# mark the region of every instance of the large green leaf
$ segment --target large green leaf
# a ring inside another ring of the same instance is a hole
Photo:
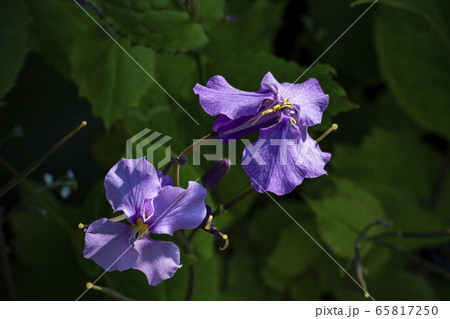
[[[122,118],[129,108],[138,106],[142,97],[154,82],[143,70],[139,68],[129,56],[101,30],[95,26],[76,39],[70,59],[73,67],[72,77],[78,86],[80,95],[87,98],[93,106],[93,113],[103,119],[106,127],[110,127],[116,120]],[[139,46],[131,47],[127,41],[122,41],[122,47],[137,61],[141,64],[144,69],[150,72],[154,69],[154,54],[151,49]]]
[[[28,30],[28,42],[32,50],[41,55],[46,62],[54,66],[65,76],[69,77],[71,72],[71,66],[69,60],[69,56],[73,49],[74,43],[78,36],[95,23],[72,1],[50,0],[42,0],[38,1],[30,0],[25,1],[33,19]]]
[[[350,179],[355,183],[371,191],[383,205],[387,218],[395,223],[388,231],[400,230],[405,231],[440,231],[445,223],[447,213],[443,211],[431,213],[430,209],[434,193],[435,186],[438,182],[442,161],[438,153],[432,148],[419,140],[412,138],[409,134],[376,129],[371,135],[367,137],[359,147],[338,145],[334,154],[334,158],[331,164],[334,171],[339,175]],[[415,239],[405,239],[400,243],[406,248],[422,247],[433,240]]]
[[[174,52],[181,51],[183,52],[198,49],[207,43],[208,39],[202,26],[193,20],[185,5],[178,1],[164,0],[155,1],[139,0],[124,1],[118,0],[109,0],[105,1],[93,0],[92,2],[108,22],[133,44],[145,45],[157,50]]]
[[[211,43],[205,48],[209,53],[221,54],[226,57],[229,54],[247,50],[272,52],[275,38],[283,21],[283,13],[287,1],[273,1],[265,0],[253,1],[231,0],[227,1],[226,10],[231,21],[218,25],[209,36]]]
[[[448,128],[450,124],[450,96],[447,91],[450,84],[450,43],[448,36],[447,27],[441,27],[443,19],[448,22],[448,16],[440,19],[440,14],[449,13],[449,2],[428,1],[417,6],[407,6],[414,9],[408,10],[399,9],[391,6],[381,6],[377,12],[375,30],[376,36],[375,40],[382,73],[387,82],[398,101],[401,108],[412,117],[415,121],[426,129],[440,134],[446,138],[450,138],[450,132]],[[394,3],[403,3],[401,0]]]
[[[0,47],[0,67],[1,71],[0,84],[0,99],[14,86],[15,80],[23,64],[23,62],[29,50],[26,44],[26,32],[30,19],[25,7],[21,1],[6,0],[0,3],[0,37],[3,43]]]
[[[319,231],[322,237],[333,250],[338,254],[344,257],[353,257],[355,241],[364,228],[378,219],[383,219],[384,215],[383,209],[380,203],[373,195],[362,188],[358,185],[354,184],[347,180],[339,179],[335,179],[336,187],[336,194],[319,200],[308,199],[307,201],[313,210],[317,215],[317,220]],[[370,245],[363,245],[361,253],[364,254],[369,250]]]

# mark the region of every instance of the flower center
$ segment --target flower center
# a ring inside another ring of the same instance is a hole
[[[134,226],[133,231],[132,229],[132,234],[136,234],[137,238],[143,238],[144,236],[148,231],[148,226],[145,224],[143,222],[141,218],[139,218]]]
[[[285,98],[281,104],[277,104],[275,105],[271,108],[267,110],[262,112],[262,115],[273,113],[280,111],[284,111],[283,110],[288,108],[292,110],[294,110],[294,108],[290,103],[289,105],[290,101],[288,98]],[[294,125],[296,124],[296,120],[292,117],[290,117]],[[294,111],[289,111],[289,114],[292,114],[290,113]]]

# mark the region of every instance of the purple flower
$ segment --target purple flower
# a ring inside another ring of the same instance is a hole
[[[226,174],[229,171],[230,167],[230,161],[227,159],[226,159],[215,162],[211,168],[203,175],[201,179],[202,183],[205,188],[215,188],[217,184]]]
[[[199,95],[201,105],[208,114],[213,116],[220,115],[213,125],[213,129],[224,143],[228,143],[230,139],[237,139],[257,130],[261,130],[258,140],[245,148],[242,163],[246,172],[249,176],[252,184],[258,192],[270,191],[278,195],[283,195],[290,192],[306,178],[314,178],[326,173],[324,166],[329,160],[331,155],[321,151],[318,145],[307,133],[307,127],[315,125],[321,122],[323,112],[328,104],[328,95],[324,94],[317,80],[312,78],[300,84],[279,83],[270,72],[265,75],[261,83],[261,88],[255,92],[246,92],[234,88],[221,76],[214,76],[207,82],[207,87],[197,84],[194,88],[194,92]]]
[[[198,227],[206,216],[205,200],[206,196],[206,190],[196,182],[189,182],[189,186],[186,190],[179,187],[172,187],[173,183],[170,177],[159,172],[144,158],[138,159],[121,159],[106,175],[105,182],[106,196],[114,211],[123,211],[131,225],[102,218],[92,223],[86,231],[84,257],[91,259],[107,271],[117,270],[122,271],[132,268],[142,271],[147,277],[150,285],[157,285],[163,280],[171,278],[180,266],[180,254],[179,249],[174,243],[156,240],[151,238],[151,234],[167,234],[172,235],[177,229],[192,229]]]

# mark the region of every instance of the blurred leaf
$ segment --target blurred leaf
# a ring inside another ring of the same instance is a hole
[[[450,85],[450,44],[446,31],[439,28],[440,22],[429,24],[435,20],[430,17],[429,11],[449,12],[448,1],[439,6],[433,1],[428,1],[426,5],[420,4],[420,12],[426,13],[417,14],[418,7],[411,11],[397,9],[390,6],[381,6],[376,17],[375,38],[382,73],[397,99],[400,106],[406,112],[418,123],[426,129],[440,134],[450,139],[449,124],[450,115],[448,107],[450,103],[450,97],[447,92]],[[431,7],[425,11],[422,7]]]
[[[79,7],[72,1],[50,0],[45,0],[33,1],[27,0],[25,2],[33,18],[28,30],[28,42],[32,49],[43,57],[45,61],[58,69],[65,77],[70,77],[72,67],[69,61],[69,56],[74,48],[74,43],[78,36],[88,29],[93,23]]]
[[[299,280],[292,284],[290,288],[290,295],[293,300],[300,301],[313,301],[320,300],[320,294],[319,296],[320,288],[316,280],[309,274],[299,277]]]
[[[303,29],[294,40],[291,59],[301,61],[308,59],[312,61],[323,54],[325,50],[330,49],[320,60],[334,66],[339,72],[346,84],[346,88],[351,92],[352,99],[356,100],[358,94],[365,88],[372,86],[379,85],[380,77],[377,65],[373,62],[376,58],[373,41],[373,25],[371,15],[373,13],[372,9],[362,19],[358,20],[356,27],[352,27],[345,36],[340,37],[349,26],[363,12],[364,8],[349,9],[350,0],[331,1],[327,0],[306,0],[307,11],[297,13]],[[330,46],[339,36],[339,41],[330,48]]]
[[[301,273],[312,264],[317,256],[321,251],[319,247],[295,224],[291,224],[286,228],[283,231],[277,241],[277,245],[270,255],[268,261],[268,265],[275,271],[286,277],[292,277]],[[303,227],[310,229],[303,223]]]
[[[195,0],[198,4],[199,9],[199,22],[204,26],[209,28],[224,18],[225,0]]]
[[[427,203],[432,195],[433,186],[438,177],[441,160],[439,154],[429,146],[413,138],[405,133],[393,132],[387,130],[376,128],[363,142],[359,148],[342,145],[338,145],[333,159],[330,163],[338,174],[362,183],[364,187],[393,189],[405,193],[405,197],[410,196],[416,197],[421,201]]]
[[[354,147],[338,145],[332,162],[333,168],[338,175],[345,176],[361,186],[371,191],[382,203],[388,220],[394,221],[394,225],[387,230],[392,231],[397,230],[408,231],[440,231],[446,219],[446,213],[436,214],[431,214],[428,210],[436,183],[439,177],[442,160],[437,152],[429,146],[405,133],[393,132],[376,128],[363,142],[360,147]],[[441,239],[405,239],[400,241],[404,248],[419,247]]]
[[[442,40],[449,45],[448,34],[450,26],[446,20],[445,14],[447,11],[441,9],[445,5],[449,3],[445,0],[430,0],[426,1],[420,0],[379,0],[377,4],[385,4],[396,8],[405,10],[415,14],[426,20],[430,27],[434,32],[438,33]],[[373,3],[373,0],[358,0],[351,4],[353,6],[364,3]]]
[[[281,275],[277,272],[269,268],[266,267],[261,270],[261,274],[265,284],[278,293],[282,294],[287,288],[289,284],[289,279]]]
[[[0,78],[0,100],[14,86],[16,78],[22,66],[29,49],[26,44],[26,33],[30,18],[22,1],[16,1],[9,0],[0,2],[0,37],[2,40],[3,44],[0,48],[0,67],[2,75]]]
[[[190,15],[182,3],[168,0],[155,1],[139,0],[130,1],[125,3],[119,0],[109,0],[105,1],[93,0],[91,1],[104,17],[106,21],[114,27],[134,45],[145,45],[159,51],[182,52],[194,50],[198,49],[207,43],[208,39],[201,25],[193,21]]]
[[[128,108],[138,106],[142,97],[154,82],[108,37],[96,26],[83,34],[76,40],[70,59],[73,66],[73,72],[72,76],[79,88],[80,95],[86,97],[92,104],[94,114],[101,117],[108,128],[118,119],[123,117]],[[126,51],[142,65],[145,70],[154,70],[154,54],[152,50],[144,47],[130,47],[127,41],[123,41],[122,45]]]
[[[358,185],[354,184],[349,181],[341,179],[334,179],[336,186],[336,195],[319,200],[307,199],[308,203],[317,215],[317,220],[319,231],[322,237],[333,250],[341,256],[350,258],[354,256],[354,247],[355,241],[359,233],[368,225],[372,223],[377,219],[382,219],[384,214],[381,206],[377,199],[370,193],[365,190]],[[364,244],[361,249],[361,254],[364,255],[370,248],[370,244]]]
[[[257,51],[261,50],[271,52],[275,38],[282,21],[282,15],[287,2],[285,1],[272,1],[264,0],[254,1],[228,0],[226,6],[226,12],[232,17],[230,22],[224,22],[216,27],[210,35],[210,44],[204,49],[208,52],[224,56],[244,50],[253,50]]]
[[[398,256],[391,259],[389,263],[379,272],[371,278],[367,278],[367,283],[370,291],[377,300],[436,300],[436,295],[434,290],[431,286],[428,279],[418,273],[413,273],[405,269],[405,261],[403,256]]]

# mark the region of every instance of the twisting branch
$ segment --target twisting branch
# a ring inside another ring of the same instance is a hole
[[[207,140],[215,138],[218,134],[215,132],[209,134],[198,140],[183,151],[178,157],[179,159],[183,156],[187,156],[189,154],[195,149],[199,147],[207,141]],[[173,174],[174,186],[179,186],[179,165],[178,161],[175,161],[173,165]]]
[[[367,239],[367,234],[370,229],[375,226],[381,226],[388,227],[392,225],[392,222],[388,221],[378,220],[378,219],[368,225],[360,232],[355,241],[354,249],[355,253],[355,264],[357,276],[358,279],[365,292],[365,297],[367,298],[370,296],[368,292],[366,283],[364,278],[362,260],[360,251],[361,243],[364,239]]]

